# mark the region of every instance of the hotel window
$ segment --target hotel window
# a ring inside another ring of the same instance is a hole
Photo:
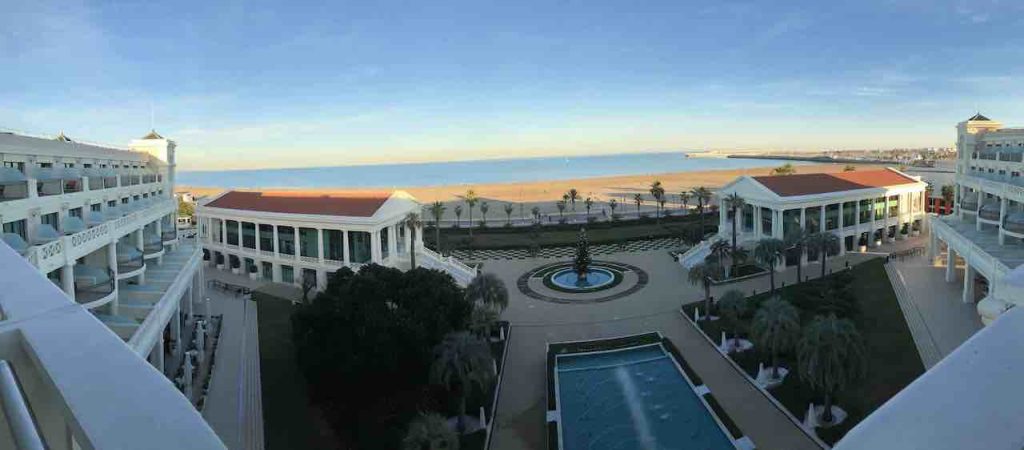
[[[289,265],[281,265],[282,283],[294,283],[294,268]]]
[[[137,201],[136,202],[140,200],[140,195],[134,195],[133,197],[133,201]]]
[[[323,230],[324,242],[325,259],[336,261],[343,261],[344,255],[344,244],[343,231],[337,230]]]
[[[888,203],[889,217],[897,217],[899,213],[899,195],[893,195],[888,198]]]
[[[306,257],[319,258],[319,241],[317,229],[309,228],[300,228],[299,231],[300,247],[299,245],[300,255]]]
[[[843,209],[842,213],[843,219],[843,223],[844,227],[848,227],[855,224],[857,219],[855,216],[856,212],[857,202],[845,202],[843,205]]]
[[[115,200],[111,200],[107,202],[107,206],[110,207],[116,207],[117,205],[117,201]]]
[[[210,225],[212,233],[212,241],[216,243],[223,243],[223,239],[222,232],[223,232],[222,225],[222,220],[215,218],[211,218],[211,223]]]
[[[369,232],[355,231],[351,231],[347,234],[349,238],[348,242],[350,258],[350,262],[359,264],[371,262],[371,236]]]
[[[256,231],[255,224],[250,222],[242,222],[242,246],[246,248],[255,249],[256,247]]]
[[[69,209],[68,213],[69,217],[83,218],[82,217],[82,209],[80,206],[79,208],[75,208]]]
[[[25,169],[25,163],[23,162],[11,161],[5,161],[4,163],[4,167],[13,168],[14,168],[23,173],[24,173]]]
[[[67,168],[74,168],[75,166],[75,164],[73,163],[64,163],[64,167]]]
[[[874,204],[874,214],[873,218],[876,220],[883,219],[885,216],[885,207],[886,197],[876,198]]]
[[[833,230],[838,228],[838,224],[840,212],[840,204],[831,204],[826,206],[825,217],[825,230]]]
[[[54,164],[47,162],[38,163],[41,168],[52,168],[52,165]]]
[[[761,226],[762,228],[761,233],[767,235],[773,235],[773,210],[768,208],[761,208]]]
[[[273,252],[274,245],[273,242],[273,225],[261,224],[259,226],[259,235],[260,249],[263,251],[268,251]]]
[[[232,220],[226,220],[227,244],[230,245],[238,245],[239,243],[238,226],[239,222]]]
[[[83,168],[92,168],[93,166],[93,164],[89,163],[83,163]]]
[[[15,234],[21,236],[23,240],[28,240],[26,229],[26,220],[24,219],[4,223],[2,227],[3,233],[8,233]]]
[[[128,204],[130,200],[130,198],[129,197],[125,197],[121,199],[121,203],[124,204]]]
[[[820,218],[821,212],[821,207],[811,207],[805,209],[805,222],[804,227],[807,232],[814,233],[821,230]]]
[[[52,226],[55,230],[59,230],[59,217],[58,213],[54,212],[55,213],[44,214],[40,216],[41,223]]]
[[[294,237],[295,232],[293,227],[285,226],[278,226],[279,253],[287,255],[295,255],[295,246]]]
[[[100,212],[101,210],[101,204],[99,203],[95,203],[97,204],[93,204],[90,206],[90,210],[94,212]]]
[[[752,205],[744,205],[742,212],[742,228],[744,232],[753,232],[754,228],[754,209]]]
[[[783,230],[784,236],[789,236],[800,228],[800,209],[791,209],[783,211]]]

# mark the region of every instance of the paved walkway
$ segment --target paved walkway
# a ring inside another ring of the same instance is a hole
[[[208,288],[205,295],[210,299],[211,314],[223,314],[222,330],[209,392],[203,413],[204,417],[229,449],[248,450],[260,450],[264,446],[257,324],[256,305],[239,296]],[[215,279],[241,285],[244,278],[214,269],[204,268],[207,280]]]
[[[897,289],[898,294],[903,294],[900,299],[910,329],[918,346],[926,368],[930,368],[983,327],[976,310],[976,304],[962,302],[963,270],[961,265],[956,270],[956,280],[952,282],[945,282],[945,265],[935,265],[926,255],[901,261],[894,261],[891,265],[891,269],[904,286],[904,290]],[[945,263],[944,254],[939,260]]]

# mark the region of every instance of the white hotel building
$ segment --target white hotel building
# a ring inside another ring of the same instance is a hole
[[[737,214],[740,221],[736,224],[738,245],[751,249],[757,240],[764,238],[782,239],[799,229],[809,233],[823,232],[834,233],[839,239],[838,254],[859,251],[920,233],[926,227],[925,196],[926,182],[891,168],[877,170],[768,176],[742,176],[724,186],[716,192],[719,202],[720,220],[718,234],[683,254],[678,261],[686,268],[704,260],[710,249],[710,243],[720,239],[731,240],[732,218],[725,198],[735,192],[747,202]],[[801,254],[790,251],[782,264],[792,266],[820,260],[812,249]]]
[[[412,232],[407,225],[408,213],[420,213],[421,205],[406,192],[342,192],[326,193],[291,191],[229,191],[199,201],[196,210],[200,241],[208,264],[256,279],[299,286],[307,279],[320,290],[326,287],[328,275],[345,266],[354,270],[371,263],[407,270],[413,262],[410,253],[415,248],[417,266],[447,271],[459,284],[466,285],[476,274],[476,270],[451,257],[443,257],[422,246],[422,229],[416,229],[414,243]]]
[[[0,397],[7,426],[0,426],[0,448],[224,448],[221,442],[184,394],[170,380],[180,366],[186,333],[202,289],[199,247],[178,238],[174,224],[177,206],[173,200],[175,143],[153,132],[123,148],[75,142],[63,135],[51,139],[0,132],[0,217],[5,245],[0,245]]]
[[[1024,169],[1024,128],[1006,128],[1000,123],[978,114],[957,125],[956,200],[954,214],[933,219],[931,247],[932,254],[937,257],[945,249],[946,281],[953,282],[959,278],[963,280],[963,299],[965,303],[977,302],[977,309],[984,323],[988,324],[1013,305],[1024,303],[1024,291],[1007,279],[1022,279],[1008,276],[1024,262],[1024,178],[1020,177]]]

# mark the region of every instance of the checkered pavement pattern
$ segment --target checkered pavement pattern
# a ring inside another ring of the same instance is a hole
[[[637,240],[613,244],[597,244],[590,247],[591,256],[604,255],[617,253],[650,251],[667,249],[670,256],[674,258],[678,254],[684,252],[687,246],[678,238],[660,238],[645,240]],[[519,260],[531,258],[529,250],[524,248],[522,249],[483,250],[472,251],[461,249],[452,251],[452,256],[464,261],[469,260]],[[541,248],[536,257],[541,258],[569,258],[575,254],[575,246],[552,247]]]

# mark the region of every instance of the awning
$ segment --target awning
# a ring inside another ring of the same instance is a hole
[[[3,233],[0,239],[1,240],[14,250],[20,254],[24,255],[28,248],[28,245],[22,237],[21,235],[14,233]]]
[[[0,184],[12,184],[21,183],[27,181],[27,177],[23,173],[17,169],[12,167],[0,167]]]
[[[86,226],[82,219],[72,216],[70,216],[65,219],[62,227],[65,235],[69,235],[77,233],[86,229]]]
[[[35,235],[32,240],[33,244],[42,244],[50,242],[59,238],[60,234],[50,224],[41,224],[37,226]]]
[[[107,269],[86,265],[76,265],[74,268],[74,275],[75,281],[80,283],[80,284],[93,285],[109,282],[111,278],[108,270]]]
[[[30,167],[28,171],[29,176],[39,181],[54,181],[63,179],[63,170],[55,168]]]

